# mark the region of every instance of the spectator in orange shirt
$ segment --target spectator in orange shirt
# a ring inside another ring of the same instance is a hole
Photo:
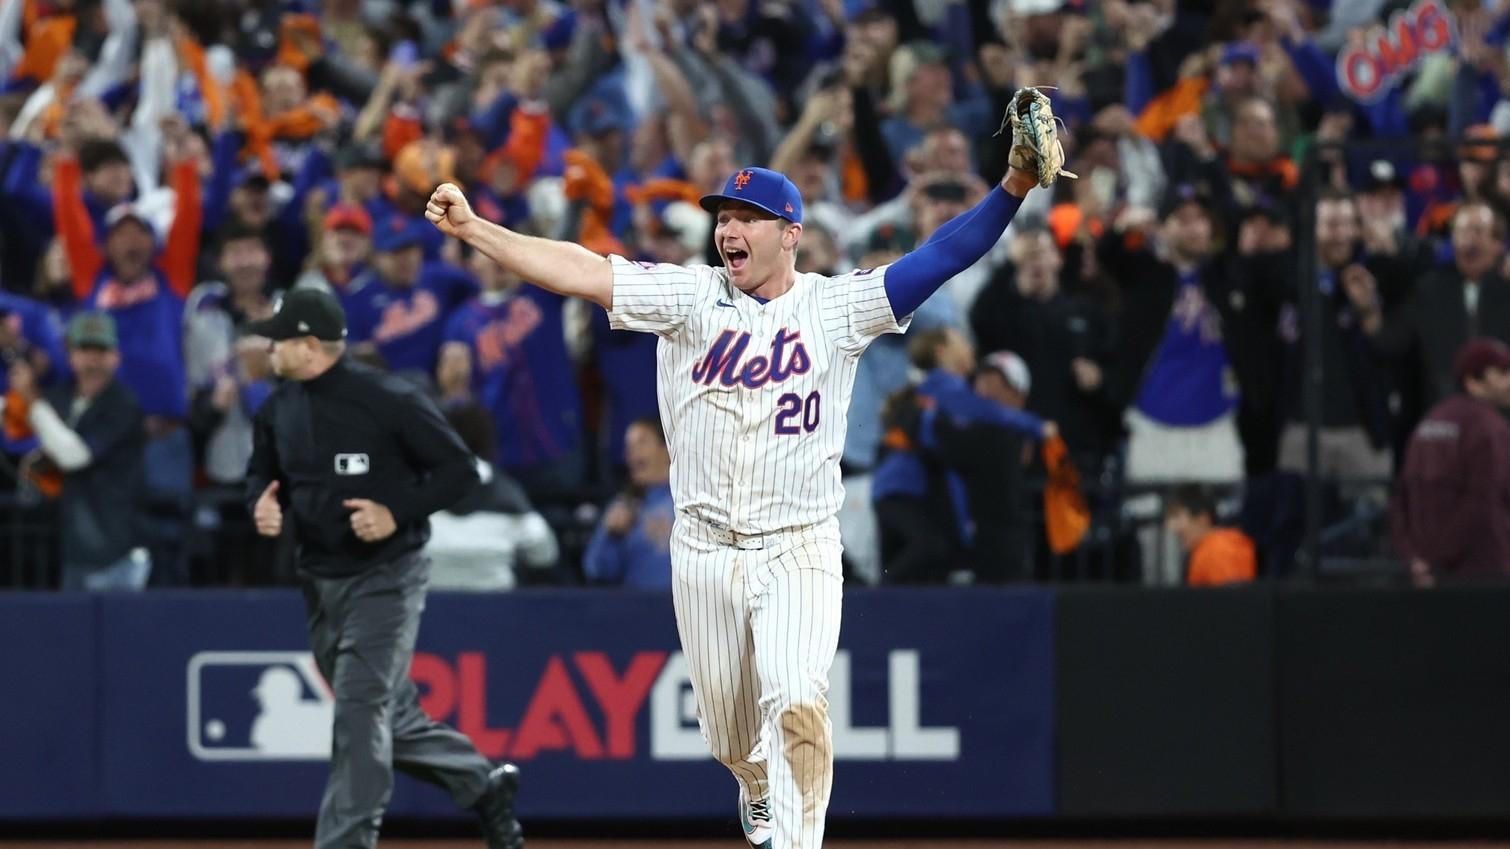
[[[1214,499],[1206,488],[1198,485],[1184,485],[1175,489],[1166,500],[1165,527],[1175,535],[1189,559],[1186,582],[1188,586],[1212,586],[1253,581],[1256,576],[1256,553],[1253,541],[1239,529],[1216,527]]]

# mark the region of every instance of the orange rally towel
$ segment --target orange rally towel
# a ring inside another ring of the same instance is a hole
[[[1042,495],[1048,542],[1054,554],[1066,554],[1079,546],[1090,526],[1090,513],[1081,490],[1079,473],[1069,458],[1067,446],[1062,437],[1056,435],[1042,443],[1042,456],[1049,475]]]

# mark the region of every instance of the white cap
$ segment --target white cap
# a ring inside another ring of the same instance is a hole
[[[1020,356],[1010,351],[998,351],[990,354],[983,358],[983,363],[1001,374],[1010,386],[1020,393],[1025,396],[1029,394],[1031,386],[1031,376],[1028,366]]]
[[[565,196],[563,179],[558,177],[542,177],[533,181],[526,191],[526,199],[531,212],[530,220],[539,233],[554,233],[568,211],[569,203]]]
[[[700,256],[705,250],[712,223],[712,217],[700,208],[685,201],[676,201],[667,205],[662,214],[662,220],[665,225],[676,232],[678,241],[689,251]]]
[[[160,231],[152,213],[142,204],[130,202],[123,202],[111,208],[105,216],[105,228],[107,232],[114,229],[117,225],[128,219],[135,220],[145,227],[152,235],[154,240],[161,241]]]
[[[1014,15],[1029,16],[1051,14],[1059,11],[1063,4],[1062,0],[1009,0],[1009,7]]]

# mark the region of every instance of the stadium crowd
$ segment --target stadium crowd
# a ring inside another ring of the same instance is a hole
[[[655,397],[655,337],[610,331],[604,312],[528,287],[425,222],[424,202],[438,183],[456,181],[482,215],[510,227],[649,262],[716,262],[709,217],[696,203],[741,165],[765,165],[792,175],[807,207],[798,270],[829,273],[890,263],[987,192],[1004,171],[1003,105],[1019,85],[1049,85],[1075,179],[1033,193],[996,249],[926,302],[906,337],[883,337],[862,357],[843,456],[846,565],[863,582],[996,581],[1097,574],[1206,584],[1283,573],[1294,559],[1305,469],[1303,280],[1318,285],[1322,394],[1319,473],[1331,480],[1329,518],[1365,528],[1337,543],[1343,553],[1395,551],[1426,575],[1487,572],[1510,566],[1510,463],[1499,440],[1481,465],[1426,464],[1426,477],[1491,475],[1473,520],[1507,544],[1472,557],[1398,538],[1414,507],[1395,496],[1396,545],[1376,548],[1393,481],[1419,420],[1466,388],[1478,404],[1509,404],[1510,359],[1487,342],[1459,357],[1474,336],[1510,340],[1510,263],[1505,254],[1510,168],[1499,141],[1510,129],[1510,7],[1485,0],[706,0],[0,0],[0,390],[6,395],[3,449],[19,501],[58,498],[63,557],[82,587],[193,583],[194,530],[234,525],[255,412],[272,387],[266,342],[240,332],[294,285],[336,293],[348,314],[352,356],[423,381],[484,467],[480,488],[435,521],[436,585],[490,589],[550,581],[664,586],[672,509]],[[1411,61],[1365,97],[1339,81],[1337,53],[1376,43],[1384,21],[1418,20],[1424,3],[1452,19],[1451,49],[1412,48]],[[1157,575],[1149,541],[1123,531],[1145,488],[1187,485],[1170,497],[1167,522],[1193,563]],[[1060,509],[1037,495],[1064,468],[1076,470],[1091,526],[1080,547],[1050,543]],[[264,581],[275,546],[222,537],[216,558],[245,559],[236,581]],[[1039,451],[1045,439],[1068,446],[1063,459]],[[1219,513],[1246,533],[1212,528]]]

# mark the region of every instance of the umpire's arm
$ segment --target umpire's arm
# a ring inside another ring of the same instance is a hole
[[[430,399],[417,392],[405,392],[397,399],[396,410],[399,440],[410,460],[423,475],[417,486],[400,489],[386,505],[397,524],[402,525],[423,519],[454,504],[469,492],[480,480],[472,454]]]
[[[273,415],[276,404],[276,398],[271,398],[258,409],[253,421],[253,451],[248,463],[245,485],[244,499],[249,514],[255,514],[257,503],[271,483],[282,480],[273,431]]]

